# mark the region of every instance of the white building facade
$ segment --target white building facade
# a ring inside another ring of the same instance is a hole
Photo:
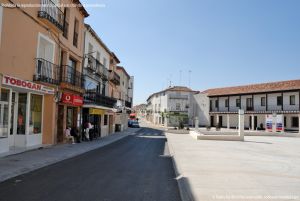
[[[115,107],[117,100],[111,97],[109,93],[109,68],[110,62],[111,52],[90,25],[86,24],[85,23],[84,54],[83,71],[85,78],[85,89],[83,111],[83,120],[82,124],[84,125],[89,121],[93,126],[93,131],[95,136],[99,136],[103,137],[115,132],[114,114],[116,113]]]
[[[181,121],[186,126],[193,124],[193,120],[196,114],[193,102],[193,96],[196,92],[186,87],[175,86],[153,94],[147,99],[147,120],[153,123],[158,125],[173,126],[177,127]]]
[[[198,101],[209,100],[209,108],[205,108],[206,112],[199,116],[206,118],[209,116],[206,126],[217,126],[225,128],[238,128],[238,110],[241,109],[245,111],[245,129],[254,130],[267,130],[268,128],[267,122],[278,125],[282,124],[282,130],[284,131],[299,132],[300,108],[300,80],[291,80],[293,81],[288,81],[269,83],[250,85],[245,86],[210,89],[203,92],[201,97],[196,98]]]

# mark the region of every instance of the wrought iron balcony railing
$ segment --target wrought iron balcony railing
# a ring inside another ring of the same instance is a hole
[[[67,65],[63,65],[61,71],[61,82],[67,83],[77,87],[84,88],[84,78],[83,74],[72,67]]]
[[[63,31],[64,27],[64,13],[59,9],[61,8],[57,7],[55,3],[54,3],[50,0],[41,0],[41,6],[39,11],[38,12],[38,17],[45,19],[50,22],[62,31]]]
[[[99,94],[100,93],[90,92],[86,92],[84,95],[84,103],[87,104],[93,104],[106,107],[113,108],[115,105],[117,101],[116,99],[103,95]]]
[[[35,73],[33,79],[34,81],[38,81],[52,84],[57,85],[59,84],[60,80],[60,68],[59,66],[48,61],[42,58],[36,58],[36,68]]]
[[[112,71],[111,72],[109,78],[110,81],[116,85],[120,85],[120,77],[116,72]]]
[[[100,76],[104,81],[108,81],[108,69],[95,58],[91,55],[89,55],[88,58],[88,64],[87,68]]]
[[[169,99],[179,99],[188,100],[188,95],[182,95],[170,94],[169,97]]]

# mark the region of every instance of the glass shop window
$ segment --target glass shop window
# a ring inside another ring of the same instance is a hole
[[[29,130],[29,134],[41,134],[42,122],[42,98],[44,98],[40,95],[31,94],[31,100],[30,115]]]

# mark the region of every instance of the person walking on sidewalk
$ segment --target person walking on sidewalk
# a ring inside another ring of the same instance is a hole
[[[90,129],[94,128],[93,127],[93,126],[90,122],[86,122],[85,125],[85,137],[88,141],[89,140],[91,139],[92,141],[90,134]]]

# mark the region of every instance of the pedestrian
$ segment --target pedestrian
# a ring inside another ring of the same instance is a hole
[[[72,144],[75,144],[75,141],[74,136],[71,135],[71,128],[69,127],[67,127],[65,131],[65,137],[69,142],[71,139]]]
[[[92,136],[90,136],[90,129],[94,128],[93,127],[93,126],[90,122],[86,122],[85,125],[85,138],[88,140],[92,140]]]
[[[74,126],[73,128],[72,126],[71,132],[71,136],[73,136],[76,140],[77,143],[80,143],[80,138],[78,130],[76,126]]]

